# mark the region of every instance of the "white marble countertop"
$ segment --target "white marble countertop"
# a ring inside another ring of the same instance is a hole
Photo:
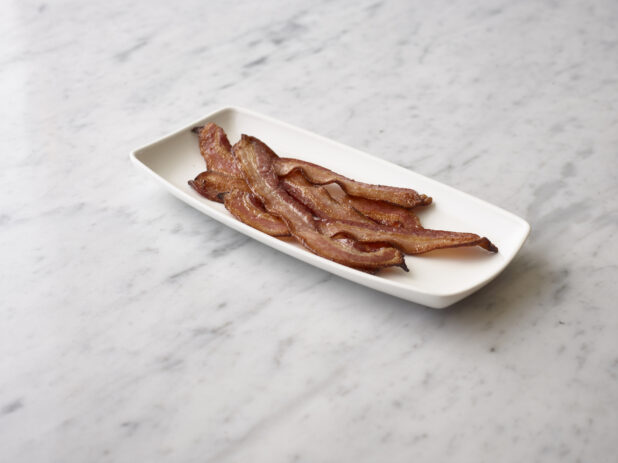
[[[7,1],[0,6],[0,154],[0,242],[2,246],[0,324],[0,461],[15,462],[404,462],[415,461],[610,462],[618,451],[618,244],[618,9],[615,1],[333,2],[167,2]],[[129,165],[128,151],[229,103],[248,107],[367,151],[492,202],[529,220],[533,233],[517,258],[497,280],[451,309],[435,311],[366,289],[291,259],[222,226],[173,198]]]

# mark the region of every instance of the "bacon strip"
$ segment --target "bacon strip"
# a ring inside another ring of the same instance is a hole
[[[205,126],[192,128],[193,132],[198,133],[200,150],[209,171],[215,171],[238,177],[242,176],[238,165],[232,153],[230,143],[223,129],[214,123],[207,123]]]
[[[291,236],[286,224],[279,218],[267,212],[259,200],[250,192],[235,189],[228,193],[224,194],[224,205],[229,212],[240,221],[269,235],[277,237],[280,236]]]
[[[422,228],[419,218],[414,212],[408,209],[388,202],[350,196],[340,189],[335,188],[328,192],[338,202],[349,206],[365,216],[380,224],[384,225],[402,227],[408,229]]]
[[[498,249],[487,239],[474,234],[429,230],[422,229],[418,217],[409,209],[398,204],[429,204],[431,199],[412,190],[359,183],[309,162],[278,158],[263,142],[248,136],[245,141],[255,151],[267,153],[265,166],[277,174],[287,173],[286,177],[279,180],[275,191],[281,196],[281,187],[294,198],[282,202],[289,208],[295,197],[297,203],[292,208],[300,222],[283,219],[268,212],[260,200],[252,191],[243,177],[244,169],[232,149],[223,129],[212,123],[192,130],[200,135],[200,150],[210,170],[202,173],[189,183],[197,192],[211,200],[222,202],[237,219],[272,236],[290,236],[290,224],[296,228],[291,233],[303,244],[317,254],[359,269],[372,270],[385,266],[383,259],[380,264],[362,262],[358,266],[359,254],[370,254],[374,258],[396,247],[410,254],[418,254],[441,248],[477,245],[495,253]],[[324,238],[315,235],[325,234],[333,239],[326,241],[326,255],[315,248],[324,245]],[[350,196],[349,192],[367,194],[373,198]],[[320,185],[334,182],[340,186],[327,189]],[[389,201],[374,199],[388,194]],[[405,268],[405,262],[387,265],[400,265]],[[314,220],[313,215],[325,220]],[[328,252],[336,256],[330,258]]]
[[[196,179],[188,182],[199,194],[211,200],[224,203],[226,209],[240,221],[272,236],[289,236],[290,234],[284,222],[265,211],[262,204],[251,192],[244,179],[239,178],[212,171],[207,171],[199,174]]]
[[[498,248],[486,238],[475,234],[423,229],[405,229],[380,225],[361,224],[348,221],[323,220],[318,224],[321,232],[331,237],[343,235],[350,236],[360,242],[384,242],[389,243],[397,247],[407,254],[419,254],[438,249],[468,246],[479,246],[491,252],[498,252]]]
[[[383,247],[374,252],[359,251],[320,233],[317,223],[310,211],[286,192],[281,186],[274,165],[277,155],[264,144],[256,138],[242,135],[241,139],[233,148],[233,153],[239,161],[243,173],[246,181],[253,193],[260,198],[266,210],[272,214],[278,216],[286,223],[291,234],[305,247],[316,254],[342,264],[361,269],[376,269],[391,266],[399,266],[407,270],[403,254],[398,250],[392,247]]]
[[[373,224],[377,223],[368,218],[344,202],[337,202],[326,188],[312,184],[306,180],[304,176],[298,171],[293,171],[287,176],[280,180],[280,184],[287,192],[310,210],[314,216],[324,219],[355,221],[355,223],[368,224]],[[381,242],[373,243],[362,243],[352,239],[344,237],[336,237],[337,240],[349,247],[368,252],[377,250],[383,247],[390,247],[388,243]],[[343,196],[350,198],[346,193],[341,192]],[[374,201],[367,200],[369,203]]]
[[[375,223],[344,202],[337,202],[324,187],[311,184],[299,171],[293,171],[285,177],[281,179],[281,186],[292,196],[312,211],[315,216],[325,219],[344,220],[349,220],[364,223]]]
[[[275,165],[277,175],[281,176],[285,176],[296,170],[300,170],[307,179],[313,184],[322,185],[337,183],[348,195],[358,197],[374,200],[384,201],[409,208],[421,205],[427,205],[431,204],[432,199],[426,195],[417,193],[415,190],[388,186],[367,184],[355,181],[316,164],[300,160],[288,158],[279,158]]]
[[[414,213],[405,208],[383,201],[376,201],[364,198],[350,196],[340,190],[327,191],[318,187],[313,192],[310,188],[310,183],[302,181],[300,172],[296,170],[289,175],[283,186],[289,193],[308,207],[319,217],[357,221],[373,223],[373,221],[387,225],[402,226],[406,228],[415,228],[420,226],[420,222]],[[192,130],[199,135],[201,152],[206,161],[214,170],[198,175],[195,180],[189,183],[197,192],[209,199],[221,202],[220,194],[235,188],[249,191],[245,184],[230,177],[240,177],[241,173],[236,159],[231,150],[231,146],[225,133],[222,128],[211,122],[204,126],[196,127]],[[328,209],[331,213],[326,215],[318,213],[318,209],[324,210]],[[332,201],[334,194],[336,203]],[[336,202],[342,206],[337,207]],[[278,158],[277,163],[282,160]]]
[[[188,182],[191,187],[201,195],[213,201],[223,202],[221,195],[236,189],[237,190],[248,192],[250,191],[244,180],[240,178],[214,171],[206,171],[199,174],[195,179]]]

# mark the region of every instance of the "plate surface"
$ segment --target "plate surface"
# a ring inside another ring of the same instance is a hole
[[[178,198],[216,220],[275,249],[344,278],[380,291],[434,308],[443,308],[456,302],[482,287],[498,275],[515,256],[527,237],[531,227],[526,221],[502,209],[426,177],[352,148],[268,117],[241,108],[227,107],[213,113],[170,135],[132,152],[130,156],[135,165],[150,174]],[[499,254],[490,254],[479,248],[435,251],[422,256],[405,256],[410,273],[394,269],[387,269],[372,275],[346,267],[313,254],[296,244],[283,241],[260,232],[236,220],[222,205],[203,198],[190,188],[187,181],[206,169],[200,154],[196,135],[190,132],[191,127],[214,121],[225,130],[232,144],[244,133],[258,137],[282,157],[293,157],[314,162],[358,181],[411,188],[433,197],[435,203],[419,214],[425,228],[477,233],[491,239],[500,249]]]

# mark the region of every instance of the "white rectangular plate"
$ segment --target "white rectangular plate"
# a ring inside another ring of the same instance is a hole
[[[241,108],[227,107],[213,113],[170,135],[132,152],[130,156],[135,165],[155,178],[178,198],[216,220],[275,249],[344,278],[380,291],[434,308],[444,308],[460,300],[485,285],[494,278],[509,264],[521,247],[529,233],[530,227],[526,221],[502,209],[426,177],[352,148],[268,117]],[[225,130],[232,144],[244,133],[258,137],[282,157],[294,157],[316,163],[356,180],[370,183],[412,188],[433,198],[435,203],[420,213],[423,226],[427,228],[477,233],[491,239],[500,249],[499,254],[490,254],[481,249],[435,251],[423,256],[406,256],[406,262],[410,269],[409,273],[396,269],[386,269],[374,275],[352,269],[315,255],[298,245],[269,236],[238,221],[220,204],[203,198],[190,188],[187,182],[205,169],[204,161],[200,154],[196,135],[190,132],[191,127],[213,121]]]

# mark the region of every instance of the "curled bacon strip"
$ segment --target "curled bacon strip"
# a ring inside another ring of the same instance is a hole
[[[414,212],[408,209],[388,202],[350,196],[341,190],[336,188],[328,192],[334,199],[341,204],[345,204],[351,207],[363,215],[378,223],[385,225],[402,227],[408,229],[422,228],[419,218]]]
[[[224,194],[224,205],[229,212],[240,221],[269,235],[274,236],[289,236],[290,233],[286,224],[279,218],[267,212],[259,200],[252,193],[236,189],[228,193]]]
[[[195,179],[188,182],[190,186],[203,196],[211,200],[224,203],[227,210],[238,220],[271,236],[290,236],[289,230],[281,219],[266,212],[258,198],[252,194],[243,177],[237,161],[232,152],[230,143],[222,128],[211,123],[201,127],[194,127],[193,132],[199,134],[200,150],[210,170],[200,173]]]
[[[380,225],[361,224],[349,221],[324,220],[319,223],[320,231],[331,237],[341,235],[350,236],[360,242],[384,242],[394,245],[407,254],[419,254],[438,249],[468,246],[479,246],[491,252],[499,251],[488,239],[475,234],[423,229],[405,229]]]
[[[211,200],[219,202],[223,202],[222,195],[236,189],[237,190],[248,192],[250,191],[245,181],[241,178],[231,176],[215,171],[206,171],[199,174],[195,179],[188,182],[190,186],[203,196]]]
[[[342,264],[361,269],[377,269],[390,266],[399,266],[407,270],[403,254],[398,250],[392,247],[382,247],[374,252],[366,252],[347,246],[343,243],[325,236],[319,231],[317,223],[310,211],[286,192],[282,187],[274,167],[275,160],[279,157],[257,138],[242,135],[241,139],[233,148],[233,152],[239,162],[246,181],[253,193],[259,197],[267,211],[281,218],[286,224],[291,234],[305,247],[316,254]]]
[[[265,211],[260,201],[251,192],[244,179],[239,178],[213,171],[207,171],[199,174],[196,179],[188,182],[199,194],[213,201],[222,202],[228,211],[240,221],[261,231],[272,236],[289,236],[290,234],[284,222],[279,218],[272,215]]]
[[[209,171],[215,171],[238,177],[242,176],[238,165],[232,153],[230,143],[223,129],[214,123],[207,123],[207,125],[195,127],[191,130],[199,135],[199,141],[200,151]]]
[[[325,188],[321,186],[316,186],[307,181],[300,171],[293,171],[281,180],[281,186],[292,196],[312,211],[315,216],[325,219],[344,220],[348,220],[365,223],[375,223],[344,202],[337,202]]]
[[[421,205],[427,205],[431,204],[432,199],[424,194],[420,194],[411,189],[379,185],[373,185],[355,181],[316,164],[300,160],[288,158],[279,158],[275,165],[277,175],[281,176],[285,176],[296,170],[300,170],[307,179],[313,184],[322,185],[337,183],[349,196],[361,197],[372,200],[384,201],[409,208]]]

